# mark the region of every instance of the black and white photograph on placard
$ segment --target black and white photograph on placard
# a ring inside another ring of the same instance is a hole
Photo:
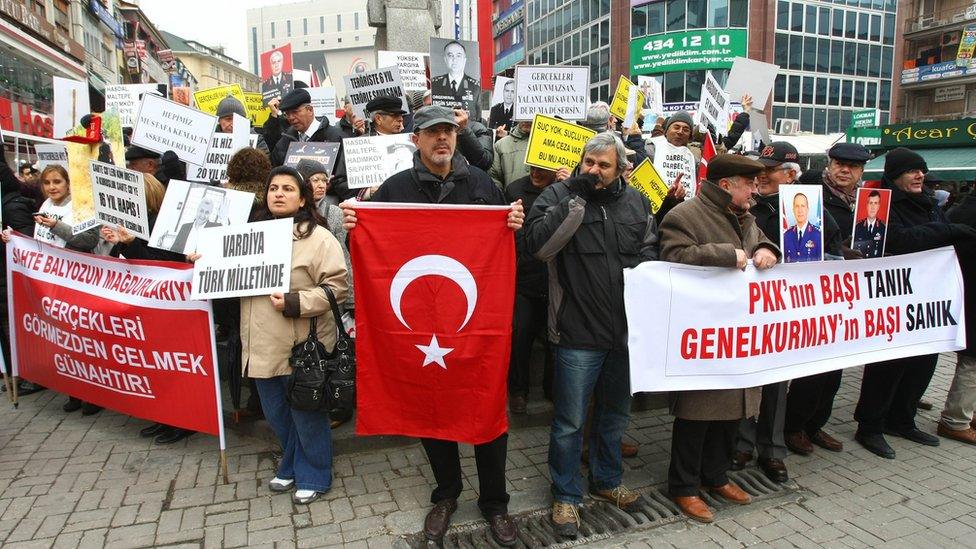
[[[149,241],[152,247],[184,254],[194,253],[200,228],[246,223],[254,200],[254,194],[206,185],[171,179]]]
[[[477,42],[430,37],[430,46],[431,99],[433,104],[464,109],[471,113],[480,113],[479,99],[481,91],[480,74],[480,62]]]
[[[489,127],[492,129],[503,126],[511,130],[511,121],[513,116],[516,91],[516,84],[514,79],[501,76],[495,76],[495,86],[492,97],[489,118]]]

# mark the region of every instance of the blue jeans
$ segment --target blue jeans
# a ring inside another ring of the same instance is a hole
[[[292,410],[286,399],[287,375],[263,379],[259,378],[255,379],[263,410],[266,418],[281,444],[283,452],[276,476],[282,479],[294,479],[298,489],[324,492],[330,490],[332,479],[332,453],[330,420],[327,411],[311,412]]]
[[[568,348],[559,345],[555,352],[556,360],[553,388],[554,416],[550,434],[549,465],[553,496],[556,501],[579,505],[582,499],[580,465],[582,438],[590,396],[595,397],[590,431],[589,458],[589,482],[591,490],[606,490],[621,485],[622,472],[621,439],[629,420],[631,399],[629,373],[629,360],[627,351],[606,351]]]

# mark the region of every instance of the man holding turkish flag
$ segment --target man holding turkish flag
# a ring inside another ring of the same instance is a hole
[[[430,499],[434,506],[425,519],[424,532],[429,541],[442,542],[463,486],[457,442],[474,443],[479,482],[479,508],[489,523],[493,539],[505,547],[517,542],[517,529],[507,510],[509,496],[504,487],[507,449],[506,382],[509,357],[515,277],[514,230],[521,228],[524,215],[520,201],[510,205],[486,173],[454,154],[459,124],[453,110],[440,106],[426,106],[415,113],[412,140],[417,147],[412,168],[389,177],[372,196],[371,203],[344,202],[344,227],[349,231],[357,296],[357,435],[396,434],[420,437],[437,483]]]

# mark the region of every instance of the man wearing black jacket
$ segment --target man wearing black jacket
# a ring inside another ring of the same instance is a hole
[[[294,142],[322,142],[326,140],[326,132],[329,127],[329,120],[324,117],[320,119],[315,118],[310,95],[306,89],[294,89],[282,98],[279,107],[290,127],[283,132],[272,150],[270,158],[272,166],[276,167],[284,164],[290,144]]]
[[[29,237],[33,237],[35,224],[33,214],[36,209],[33,199],[21,195],[19,181],[8,165],[4,156],[0,152],[0,201],[2,208],[3,229],[9,228]],[[3,304],[0,308],[0,326],[4,363],[8,370],[3,374],[7,376],[12,363],[10,352],[9,329],[9,302],[5,299]],[[6,252],[4,244],[0,261],[0,295],[6,296],[7,285],[6,274]],[[41,386],[21,380],[18,385],[18,394],[24,395],[43,390]]]
[[[427,106],[415,112],[412,140],[417,147],[413,169],[401,171],[387,179],[371,197],[371,201],[405,203],[495,205],[507,204],[504,196],[484,171],[468,164],[461,155],[455,154],[458,129],[454,111],[442,106]],[[503,546],[514,546],[517,541],[517,525],[508,514],[509,495],[506,490],[505,472],[508,432],[492,441],[475,446],[475,458],[479,479],[479,509],[488,521],[493,539]],[[434,506],[425,519],[424,532],[429,540],[440,544],[448,528],[463,486],[457,442],[425,438],[421,441],[429,460],[437,485],[430,498]],[[512,203],[507,225],[513,230],[521,229],[524,216],[521,202]],[[343,205],[344,227],[349,232],[356,228],[356,214],[350,203]]]
[[[915,423],[916,408],[935,371],[938,354],[929,354],[886,361],[865,365],[859,399],[854,416],[858,423],[855,439],[871,452],[888,459],[895,459],[895,451],[889,446],[882,433],[898,436],[929,446],[939,446],[939,438],[918,429]],[[923,157],[908,149],[899,147],[887,153],[884,170],[883,187],[891,190],[891,196],[886,253],[896,255],[911,253],[959,243],[971,243],[976,237],[976,229],[966,225],[950,223],[928,189],[923,184],[927,166]]]

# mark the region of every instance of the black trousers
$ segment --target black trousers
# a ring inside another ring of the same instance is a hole
[[[479,494],[478,505],[484,517],[488,518],[501,514],[507,514],[507,507],[510,497],[506,490],[505,470],[506,466],[508,432],[491,441],[474,447],[479,484]],[[463,487],[461,466],[457,442],[423,438],[421,441],[430,463],[437,485],[431,495],[431,502],[435,503],[447,499],[455,499],[459,497]]]
[[[858,431],[864,434],[881,434],[885,427],[895,431],[904,431],[916,428],[915,419],[917,405],[926,390],[935,371],[938,358],[938,354],[932,354],[874,363],[865,366],[858,403],[856,407],[854,417],[859,423]]]
[[[513,322],[512,341],[509,375],[508,379],[510,394],[528,395],[530,383],[530,364],[533,344],[538,335],[544,335],[547,327],[548,298],[544,297],[537,297],[516,293]],[[543,336],[545,352],[543,386],[546,396],[551,395],[553,364],[553,353],[547,338]]]
[[[834,399],[841,385],[843,369],[794,379],[790,384],[787,396],[786,413],[784,425],[784,432],[791,433],[804,431],[811,436],[823,428],[831,416]]]
[[[697,496],[700,486],[715,487],[724,485],[729,482],[727,473],[731,465],[732,457],[741,420],[724,420],[700,421],[675,418],[672,432],[671,457],[668,475],[669,494],[673,497]]]

